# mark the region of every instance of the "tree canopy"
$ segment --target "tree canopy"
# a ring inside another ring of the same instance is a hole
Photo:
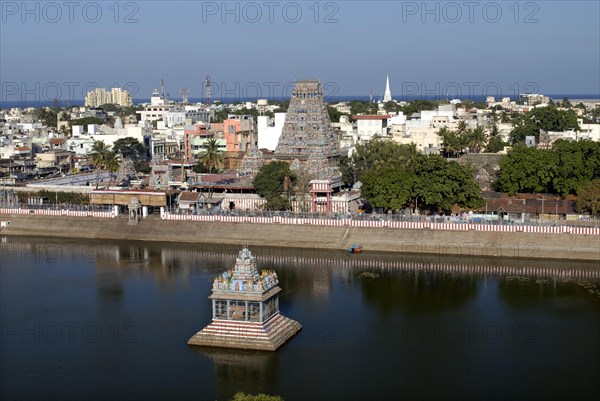
[[[102,119],[95,117],[86,117],[78,119],[70,120],[69,124],[72,126],[77,125],[82,126],[86,126],[90,124],[94,124],[101,125],[105,123],[106,122]]]
[[[594,179],[581,188],[578,194],[576,204],[577,210],[581,213],[589,213],[593,216],[598,216],[600,213],[600,179]]]
[[[417,207],[432,213],[441,212],[449,212],[454,204],[469,208],[480,207],[483,201],[480,190],[469,169],[453,161],[449,162],[441,156],[435,155],[426,156],[418,152],[415,145],[401,145],[387,140],[374,140],[357,146],[356,151],[345,167],[347,176],[354,173],[363,184],[361,189],[363,197],[373,206],[389,210],[410,207]]]
[[[231,401],[283,401],[283,397],[279,396],[268,395],[263,393],[257,394],[250,394],[242,392],[237,392],[234,396]]]
[[[214,138],[210,138],[205,144],[205,151],[198,154],[198,161],[206,167],[211,174],[213,169],[213,168],[221,166],[224,160],[223,152],[219,148],[218,141]]]
[[[510,134],[512,144],[524,143],[526,136],[535,136],[537,142],[539,140],[539,133],[540,129],[546,131],[564,131],[572,129],[579,130],[580,128],[577,121],[577,115],[574,110],[559,110],[555,105],[547,105],[549,106],[536,108],[526,113],[515,113],[512,117],[513,129]]]
[[[273,161],[273,162],[263,165],[253,181],[253,185],[257,194],[267,200],[266,208],[272,210],[288,210],[290,207],[288,199],[281,196],[286,193],[289,194],[296,179],[295,175],[291,170],[289,164],[283,161]]]
[[[147,151],[145,145],[138,140],[132,137],[127,137],[118,139],[114,142],[112,148],[114,152],[118,154],[122,154],[124,158],[131,158],[134,162],[139,160],[146,159]]]
[[[558,140],[553,144],[552,148],[547,150],[528,147],[521,145],[514,146],[501,161],[498,177],[494,184],[496,190],[508,193],[512,195],[518,192],[531,193],[554,193],[562,195],[575,194],[592,180],[600,177],[600,143],[588,140],[574,141]]]
[[[344,182],[348,185],[352,185],[357,181],[362,181],[361,176],[370,169],[387,166],[406,167],[410,167],[413,171],[418,162],[421,155],[414,144],[399,144],[387,139],[375,138],[367,142],[360,142],[356,144],[355,150],[350,158],[342,158],[339,165]]]

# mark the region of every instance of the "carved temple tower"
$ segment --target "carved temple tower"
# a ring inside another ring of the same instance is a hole
[[[316,151],[322,152],[326,158],[339,156],[339,141],[332,128],[323,95],[323,88],[320,80],[298,80],[294,87],[286,117],[275,153],[276,159],[286,159],[290,160],[297,159],[305,160]]]

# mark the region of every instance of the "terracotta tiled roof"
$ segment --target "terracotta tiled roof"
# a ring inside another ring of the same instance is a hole
[[[180,196],[179,197],[179,201],[192,202],[197,202],[199,197],[201,194],[198,192],[189,192],[185,191],[187,192],[181,192]]]
[[[476,210],[483,212],[487,210],[489,212],[496,211],[500,211],[512,213],[547,214],[575,214],[574,205],[574,197],[568,197],[564,199],[559,198],[555,195],[543,194],[518,194],[512,197],[505,194],[494,192],[484,192],[483,195],[486,201],[487,205]]]

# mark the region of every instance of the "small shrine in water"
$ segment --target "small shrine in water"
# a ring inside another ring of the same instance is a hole
[[[234,268],[224,272],[213,280],[212,293],[209,297],[212,303],[212,322],[196,334],[187,343],[191,345],[197,345],[221,347],[266,350],[274,351],[299,331],[302,327],[299,323],[280,314],[278,294],[282,290],[278,285],[278,276],[273,270],[263,270],[260,274],[257,269],[255,258],[248,249],[244,248],[238,254]]]

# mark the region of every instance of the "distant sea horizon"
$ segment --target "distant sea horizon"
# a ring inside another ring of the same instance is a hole
[[[22,108],[35,107],[33,108],[58,106],[61,107],[75,107],[84,105],[84,99],[62,100],[55,102],[50,100],[36,101],[4,101],[0,102],[0,109]],[[548,94],[548,96],[555,101],[561,101],[565,96],[570,100],[595,100],[600,102],[600,94]],[[358,95],[354,96],[350,95],[340,96],[325,96],[326,103],[347,102],[355,100],[362,101],[370,101],[369,95]],[[402,101],[428,100],[429,101],[450,100],[453,98],[414,95],[410,96],[392,97],[393,100]],[[258,99],[237,99],[228,97],[213,99],[213,101],[220,101],[224,103],[243,102],[249,101],[254,103]],[[479,102],[486,102],[486,96],[480,95],[473,96],[459,99]],[[150,98],[137,98],[133,100],[134,105],[146,103],[150,103]],[[274,97],[267,99],[270,101],[288,101],[290,97]],[[504,97],[510,97],[512,101],[516,99],[513,93],[510,95],[505,95],[495,96],[496,100],[500,100]],[[193,104],[202,102],[205,98],[190,98],[189,102]],[[176,102],[181,102],[182,98],[170,98]],[[377,101],[380,99],[374,97],[373,101]]]

